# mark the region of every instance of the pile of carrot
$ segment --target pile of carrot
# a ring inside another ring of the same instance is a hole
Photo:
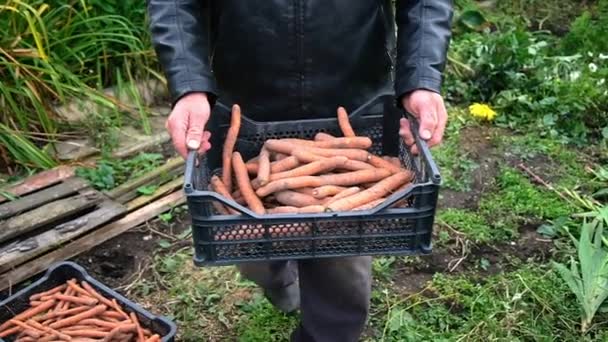
[[[13,337],[15,341],[24,342],[66,341],[81,342],[97,341],[102,342],[120,341],[129,342],[161,342],[160,336],[141,326],[135,313],[126,313],[115,299],[110,300],[101,295],[85,281],[79,282],[74,278],[65,283],[47,291],[35,294],[30,297],[30,307],[0,326],[0,338]]]
[[[348,115],[344,108],[340,107],[337,112],[338,121],[343,137],[338,137],[320,132],[312,139],[268,139],[263,145],[258,156],[245,162],[239,151],[234,151],[241,124],[241,111],[239,105],[233,105],[230,126],[227,133],[222,153],[222,174],[211,177],[210,190],[247,207],[258,214],[341,212],[371,209],[383,203],[388,196],[407,187],[414,178],[414,173],[404,168],[398,158],[375,155],[368,150],[373,146],[370,138],[356,135],[348,119]],[[239,214],[234,210],[215,201],[215,209],[221,214]],[[258,236],[260,233],[254,230],[236,233],[241,236]]]

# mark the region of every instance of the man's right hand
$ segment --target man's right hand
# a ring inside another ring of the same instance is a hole
[[[186,158],[188,150],[198,150],[200,154],[205,152],[211,148],[210,141],[210,132],[204,130],[210,116],[210,107],[206,93],[197,92],[188,94],[179,99],[175,105],[166,123],[166,127],[170,134],[174,146],[176,150],[182,157]]]

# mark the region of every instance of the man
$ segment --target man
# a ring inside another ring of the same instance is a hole
[[[390,0],[228,0],[214,1],[192,0],[148,0],[152,38],[161,64],[165,71],[174,103],[167,125],[177,151],[184,157],[190,148],[204,152],[210,148],[209,139],[212,133],[204,130],[215,100],[230,106],[237,102],[247,117],[260,121],[290,120],[320,117],[334,117],[338,105],[353,110],[377,94],[394,88],[397,103],[420,120],[420,135],[431,146],[438,144],[442,139],[447,117],[440,89],[450,35],[452,5],[450,0],[397,0],[395,10]],[[282,311],[301,310],[301,323],[293,335],[294,341],[358,341],[362,332],[368,315],[371,286],[371,257],[354,257],[299,261],[245,264],[240,266],[241,273],[261,286],[269,300]],[[402,118],[400,134],[408,145],[414,144],[408,121]],[[395,21],[398,28],[395,36]]]

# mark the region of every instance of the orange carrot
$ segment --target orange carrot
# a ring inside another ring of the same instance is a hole
[[[254,212],[258,214],[264,214],[265,210],[263,204],[257,196],[252,187],[241,155],[239,152],[234,152],[232,161],[235,175],[238,185],[242,194],[250,209]]]
[[[279,206],[268,210],[268,214],[295,214],[316,213],[320,213],[325,211],[325,207],[321,205],[313,205],[299,208],[292,206]]]
[[[345,108],[341,107],[340,106],[337,110],[337,116],[339,125],[342,132],[345,137],[354,137],[355,133],[349,121],[348,113],[346,112]]]
[[[334,136],[327,133],[322,132],[318,132],[314,137],[314,140],[317,141],[323,141],[330,140],[335,138]]]
[[[363,205],[383,197],[387,195],[405,183],[409,181],[410,177],[410,172],[398,172],[380,181],[375,185],[370,188],[350,196],[338,200],[328,205],[328,209],[335,211],[346,211]]]
[[[350,160],[349,158],[345,164],[341,166],[341,169],[352,171],[362,170],[367,169],[371,169],[376,168],[373,166],[365,162],[356,160]]]
[[[34,294],[29,297],[30,301],[38,301],[44,296],[49,296],[62,291],[66,289],[67,285],[68,284],[62,284],[47,291]]]
[[[93,296],[87,291],[80,286],[76,281],[77,280],[69,280],[67,283],[69,287],[70,287],[77,293],[83,296],[89,297],[93,298]]]
[[[286,206],[303,207],[315,205],[320,205],[321,203],[319,200],[312,196],[293,191],[286,190],[275,193],[275,197],[278,202]]]
[[[354,194],[359,192],[361,189],[358,187],[349,187],[338,193],[334,196],[330,198],[325,202],[323,204],[326,206],[342,198],[347,197]]]
[[[240,128],[241,122],[241,110],[239,106],[235,104],[232,108],[230,127],[229,128],[225,139],[222,156],[223,160],[222,171],[222,180],[230,193],[232,186],[232,168],[231,161],[232,155],[236,142]]]
[[[293,156],[290,156],[286,158],[276,162],[271,163],[271,173],[278,173],[286,171],[295,168],[299,166],[299,162],[297,158]]]
[[[113,307],[121,316],[127,320],[129,320],[130,316],[125,312],[124,311],[118,303],[116,299],[113,298],[111,301],[113,305]]]
[[[70,303],[71,302],[59,299],[58,298],[59,305],[58,303],[59,307],[60,310],[64,310],[69,309],[70,305]],[[68,296],[72,296],[73,295],[75,291],[71,288],[69,287],[65,290],[64,295]]]
[[[258,196],[263,197],[275,192],[306,187],[319,187],[325,185],[352,186],[364,183],[378,181],[387,177],[390,175],[390,171],[382,169],[371,169],[367,170],[362,170],[338,174],[332,174],[317,176],[306,176],[283,179],[271,182],[265,186],[258,189],[256,192]]]
[[[103,312],[107,309],[107,306],[102,304],[103,305],[98,305],[86,311],[70,317],[64,318],[60,320],[49,325],[51,328],[56,329],[76,324],[77,323],[84,319],[93,317]]]
[[[142,328],[139,323],[139,321],[135,313],[133,312],[131,312],[130,317],[131,317],[131,321],[136,325],[136,328],[139,340],[138,342],[145,342],[144,333]]]
[[[154,335],[153,335],[145,341],[148,342],[160,342],[161,340],[160,341],[160,336],[156,334]]]
[[[20,327],[25,334],[36,339],[40,338],[41,333],[44,333],[41,331],[39,331],[33,327],[26,324],[19,320],[13,319],[12,319],[8,321],[12,323],[12,324]]]
[[[37,329],[46,333],[50,333],[51,335],[64,340],[70,340],[70,337],[58,331],[43,325],[35,321],[30,319],[27,323],[28,325],[32,326]]]
[[[60,311],[53,311],[46,314],[38,318],[33,319],[39,322],[41,321],[43,322],[50,319],[61,316],[68,316],[80,313],[85,311],[89,309],[88,307],[82,306],[80,307],[76,307],[71,309]]]
[[[262,186],[267,184],[269,180],[270,176],[270,154],[268,150],[263,147],[259,155],[258,171],[257,176],[260,185]]]
[[[326,159],[326,157],[320,156],[313,153],[308,150],[299,149],[301,150],[296,150],[292,152],[293,157],[301,163],[304,164],[325,159]]]
[[[330,158],[326,158],[309,163],[291,170],[279,173],[272,174],[270,177],[270,181],[275,181],[281,179],[312,175],[321,174],[342,166],[348,159],[342,156],[337,156]],[[263,186],[264,184],[260,184]]]
[[[43,301],[30,301],[30,306],[33,307],[37,306],[43,303]],[[48,296],[51,297],[53,296]]]
[[[89,297],[77,297],[69,295],[58,294],[54,294],[53,297],[54,297],[58,300],[60,300],[66,302],[88,306],[92,306],[98,303],[99,302],[97,299]]]
[[[392,173],[397,173],[401,171],[403,170],[401,168],[396,166],[392,163],[383,159],[382,158],[375,155],[370,155],[369,163],[375,167],[377,168],[390,170],[389,171]]]
[[[258,162],[249,162],[245,164],[246,168],[247,168],[248,174],[252,175],[256,175],[257,174],[259,165]]]
[[[65,330],[64,333],[72,337],[79,337],[98,338],[104,338],[109,335],[109,332],[100,331],[92,329],[81,329],[79,330]],[[118,330],[118,326],[116,329]]]
[[[334,138],[326,140],[319,141],[315,141],[300,139],[291,139],[293,138],[280,139],[282,142],[294,144],[300,146],[323,148],[346,149],[367,149],[372,146],[372,142],[370,138],[366,137],[354,137],[346,137]]]
[[[0,331],[0,338],[3,338],[17,333],[20,332],[21,328],[22,327],[17,326],[13,326],[13,327]]]
[[[281,153],[275,153],[274,156],[274,160],[279,161],[283,160],[284,159],[289,157],[289,155]]]
[[[376,200],[375,200],[368,203],[360,206],[353,209],[355,211],[369,210],[374,208],[382,203],[386,200],[385,198],[381,198]]]
[[[210,184],[212,188],[212,190],[216,192],[226,198],[232,200],[234,200],[223,181],[217,176],[215,175],[211,177]],[[229,207],[225,209],[230,213],[233,214],[238,214],[238,212],[237,211]],[[218,203],[216,202],[214,201],[214,203]]]
[[[344,156],[350,159],[363,161],[367,161],[371,155],[365,149],[349,148],[326,148],[302,146],[282,140],[270,139],[265,142],[264,146],[270,150],[293,155],[296,150],[304,150],[316,155],[324,157]]]
[[[302,188],[294,189],[294,191],[296,191],[300,193],[308,195],[313,196],[313,188],[308,187],[306,188]]]
[[[313,194],[314,198],[321,199],[338,194],[346,189],[345,187],[333,185],[327,185],[319,187],[313,189]]]
[[[48,310],[55,305],[56,302],[53,298],[40,305],[29,309],[13,317],[14,320],[23,321],[27,320],[39,314]],[[8,321],[1,325],[0,326],[0,331],[3,331],[9,327],[13,326],[12,322]]]

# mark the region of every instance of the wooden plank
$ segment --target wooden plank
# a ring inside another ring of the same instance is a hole
[[[126,204],[128,211],[132,211],[141,207],[161,197],[166,194],[171,192],[183,186],[184,180],[184,175],[174,180],[159,187],[153,194],[149,195],[143,195],[136,198]]]
[[[23,240],[16,241],[7,246],[0,248],[0,273],[5,272],[39,255],[57,247],[98,227],[123,214],[126,213],[126,208],[121,204],[108,200],[101,202],[98,209],[85,215],[57,226],[36,236]]]
[[[139,225],[176,206],[184,204],[186,199],[182,190],[178,190],[156,201],[129,214],[117,221],[108,224],[78,239],[66,244],[62,248],[54,250],[18,267],[11,271],[0,275],[0,290],[3,290],[24,280],[45,270],[54,263],[68,259],[92,248],[130,229]]]
[[[112,198],[116,201],[120,203],[125,204],[135,199],[142,195],[137,191],[140,187],[156,185],[159,186],[170,181],[179,175],[184,175],[184,167],[179,167],[168,172],[156,178],[150,180],[144,184],[116,198]]]
[[[182,157],[171,159],[166,163],[158,168],[137,178],[127,182],[117,187],[106,193],[108,197],[112,199],[116,199],[121,196],[141,186],[158,177],[184,165],[186,163]]]
[[[2,192],[7,193],[15,197],[22,196],[40,189],[53,185],[71,177],[75,175],[75,167],[62,165],[50,170],[44,171],[25,179],[2,190]],[[1,192],[0,195],[0,204],[8,200]]]
[[[35,193],[17,200],[0,205],[0,219],[4,219],[10,216],[21,213],[33,208],[38,207],[47,203],[70,195],[84,188],[88,187],[88,185],[84,180],[77,178],[70,178],[61,183]]]
[[[84,193],[49,203],[32,210],[22,215],[14,216],[7,220],[0,222],[0,242],[6,241],[43,226],[47,225],[83,211],[94,206],[102,200],[102,196],[98,191],[91,190]]]

